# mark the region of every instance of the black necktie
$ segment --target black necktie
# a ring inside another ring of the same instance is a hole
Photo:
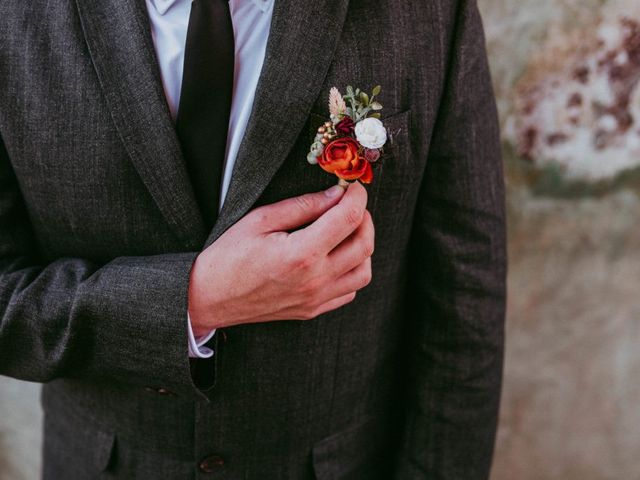
[[[196,197],[208,227],[212,227],[217,217],[223,167],[224,163],[233,86],[234,72],[234,36],[228,0],[194,0],[192,4],[187,34],[182,85],[176,125],[178,135]]]

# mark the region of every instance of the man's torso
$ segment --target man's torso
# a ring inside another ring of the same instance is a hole
[[[43,262],[63,257],[83,257],[100,264],[121,256],[142,256],[201,249],[250,207],[326,188],[336,180],[305,160],[316,129],[328,116],[327,97],[331,86],[383,87],[384,120],[392,135],[369,190],[369,206],[376,228],[376,253],[373,258],[373,281],[352,304],[309,322],[278,322],[229,328],[216,353],[216,381],[209,403],[104,379],[87,380],[59,379],[45,386],[43,397],[46,420],[45,458],[51,479],[59,472],[74,472],[82,479],[103,474],[131,478],[190,478],[201,459],[213,453],[226,459],[218,478],[312,478],[375,478],[358,469],[377,460],[381,476],[389,464],[384,454],[402,414],[399,397],[404,285],[413,212],[427,156],[429,141],[443,86],[455,4],[447,0],[431,2],[365,1],[276,2],[277,37],[288,38],[288,48],[267,51],[268,79],[287,90],[260,90],[252,120],[237,170],[242,187],[230,193],[230,205],[211,235],[203,227],[187,193],[168,119],[159,126],[153,122],[166,112],[157,67],[137,50],[143,45],[151,52],[151,41],[135,41],[147,36],[136,1],[106,1],[110,9],[93,0],[8,1],[0,18],[0,130],[29,213]],[[249,160],[268,156],[278,167],[273,173],[265,162],[254,167]],[[272,139],[257,123],[272,114]],[[317,73],[313,79],[300,73],[307,68]],[[243,195],[253,184],[255,199]]]

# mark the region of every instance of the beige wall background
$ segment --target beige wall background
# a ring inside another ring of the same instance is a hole
[[[493,480],[631,480],[640,479],[640,226],[640,23],[640,2],[620,0],[478,0],[484,17],[503,131],[508,190],[510,262],[505,385]]]
[[[508,190],[510,262],[505,385],[493,480],[640,480],[640,207],[640,3],[629,0],[478,0],[483,14],[502,123]],[[41,437],[38,386],[0,377],[0,480],[28,480],[38,478]]]

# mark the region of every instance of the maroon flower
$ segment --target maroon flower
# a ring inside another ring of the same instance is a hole
[[[353,120],[349,117],[345,116],[339,123],[335,125],[336,132],[341,135],[353,135],[355,128],[355,124]]]
[[[381,153],[379,149],[365,149],[364,153],[365,157],[366,160],[372,163],[376,162],[380,157]]]

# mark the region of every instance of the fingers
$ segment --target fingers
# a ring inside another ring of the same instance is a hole
[[[316,309],[312,318],[314,318],[320,315],[339,308],[350,303],[354,300],[356,296],[356,292],[352,292],[341,297],[333,299],[323,304]]]
[[[328,253],[332,250],[360,226],[364,217],[367,201],[367,192],[359,182],[355,182],[350,185],[338,204],[329,209],[310,225],[294,234],[302,243],[310,248],[315,247],[321,252]]]
[[[322,292],[322,297],[321,302],[330,300],[362,289],[368,285],[372,279],[371,260],[369,256],[360,264],[334,281],[326,285]]]
[[[310,223],[317,219],[328,210],[338,203],[344,194],[344,189],[336,185],[324,191],[299,196],[291,198],[269,205],[258,208],[251,213],[255,218],[257,224],[262,232],[266,233],[292,230]]]
[[[341,307],[349,303],[354,300],[357,292],[368,285],[372,279],[371,264],[371,258],[367,258],[364,262],[352,270],[348,272],[332,284],[327,286],[325,291],[326,301],[316,308],[311,317],[312,318],[327,312]]]
[[[323,284],[320,290],[312,291],[305,293],[304,300],[277,312],[264,320],[284,319],[282,320],[292,319],[309,320],[329,311],[341,307],[354,300],[357,292],[368,285],[372,280],[371,258],[369,257],[358,266],[334,281]]]
[[[364,218],[361,224],[352,235],[330,252],[327,261],[330,269],[335,276],[340,276],[353,269],[362,263],[373,254],[375,241],[375,231],[372,219],[370,213],[365,210]]]

